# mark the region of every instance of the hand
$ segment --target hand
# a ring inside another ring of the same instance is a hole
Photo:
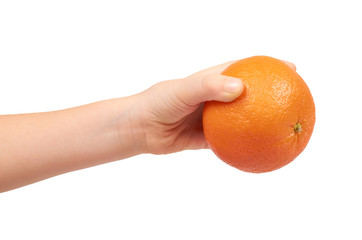
[[[156,154],[165,154],[190,149],[198,149],[209,148],[204,136],[202,122],[202,116],[203,102],[213,100],[225,102],[229,102],[237,98],[243,91],[242,79],[221,75],[222,71],[235,61],[231,61],[226,63],[203,70],[184,79],[178,79],[161,82],[153,86],[144,92],[140,94],[138,102],[144,102],[138,109],[138,117],[133,118],[141,120],[138,124],[142,126],[142,132],[141,142],[144,152]],[[284,62],[290,67],[295,70],[295,65],[288,62]]]
[[[133,118],[141,120],[137,123],[143,128],[142,136],[137,139],[142,139],[143,148],[143,152],[158,154],[163,154],[175,152],[188,149],[198,149],[207,148],[208,146],[204,138],[202,123],[202,116],[203,102],[213,100],[228,102],[233,100],[239,96],[243,90],[243,85],[241,79],[221,75],[221,72],[228,66],[234,62],[233,61],[203,70],[186,78],[166,81],[158,83],[142,93],[138,95],[138,103],[142,102],[138,108],[138,115]]]

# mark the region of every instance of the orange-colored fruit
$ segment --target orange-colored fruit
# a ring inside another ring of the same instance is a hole
[[[301,77],[292,69],[281,60],[265,56],[255,56],[238,61],[227,68],[222,74],[239,78],[244,82],[244,91],[237,99],[229,103],[213,101],[205,102],[203,113],[203,124],[205,137],[211,148],[218,157],[232,166],[244,171],[256,173],[266,172],[275,170],[291,162],[304,150],[311,136],[315,122],[315,106],[312,96],[308,87]]]

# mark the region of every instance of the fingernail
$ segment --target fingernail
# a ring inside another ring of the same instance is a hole
[[[230,93],[234,93],[238,91],[241,88],[242,84],[241,80],[237,78],[228,78],[224,86],[224,90]]]

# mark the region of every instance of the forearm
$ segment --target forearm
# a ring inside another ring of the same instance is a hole
[[[0,116],[0,192],[12,189],[67,172],[76,170],[128,157],[141,153],[135,141],[131,131],[131,120],[129,115],[132,101],[128,98],[103,101],[69,109],[58,111],[42,113]]]

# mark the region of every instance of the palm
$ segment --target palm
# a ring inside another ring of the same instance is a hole
[[[204,138],[202,123],[202,110],[203,104],[199,104],[192,106],[186,104],[175,95],[171,94],[166,94],[156,102],[152,102],[152,107],[150,106],[147,119],[150,119],[149,126],[150,131],[146,139],[148,150],[150,153],[161,154],[175,152],[187,149],[195,149],[206,148],[207,144]],[[172,84],[172,80],[167,82],[163,82],[161,85]],[[156,85],[154,90],[157,91],[159,87],[166,87]]]

